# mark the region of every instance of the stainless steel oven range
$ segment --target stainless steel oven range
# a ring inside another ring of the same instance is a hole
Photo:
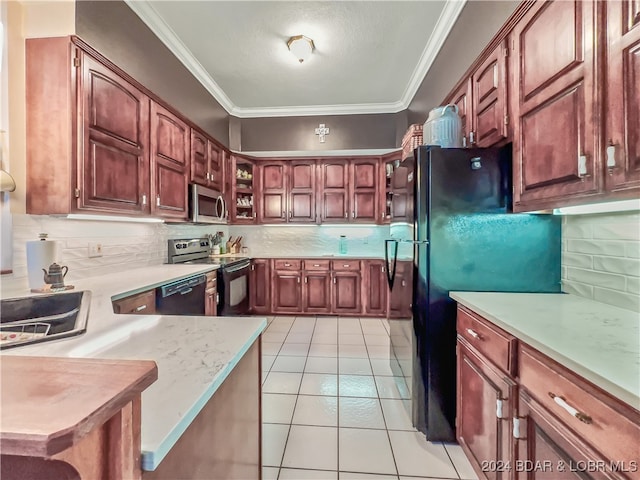
[[[245,315],[249,313],[249,287],[250,259],[245,257],[211,257],[209,240],[205,238],[195,238],[190,239],[180,239],[168,240],[168,264],[203,264],[220,265],[217,271],[218,281],[218,315],[224,316]]]

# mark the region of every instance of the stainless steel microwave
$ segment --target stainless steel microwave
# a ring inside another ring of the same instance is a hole
[[[223,224],[227,224],[228,214],[227,206],[222,193],[196,184],[189,184],[189,215],[191,222],[196,223]]]

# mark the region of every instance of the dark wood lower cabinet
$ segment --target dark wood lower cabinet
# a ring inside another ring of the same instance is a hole
[[[250,306],[251,312],[259,314],[265,314],[271,312],[271,301],[270,294],[271,276],[270,259],[253,259],[251,268],[249,289],[250,301]]]
[[[361,273],[352,271],[338,271],[333,273],[333,287],[332,296],[333,312],[338,314],[347,313],[356,314],[362,312],[361,297]]]
[[[311,271],[303,273],[304,282],[303,289],[303,312],[308,313],[330,313],[332,308],[331,301],[331,275],[329,271]]]
[[[364,262],[365,278],[363,289],[363,293],[365,297],[363,303],[363,310],[366,315],[380,316],[385,315],[387,310],[387,294],[388,288],[387,283],[385,262],[381,260],[369,260]]]
[[[302,311],[302,273],[299,271],[279,271],[275,270],[273,277],[273,302],[272,307],[274,312],[281,313],[298,313]]]
[[[614,479],[628,478],[609,472],[602,471],[597,465],[609,466],[610,462],[606,461],[577,437],[565,426],[556,420],[554,416],[528,395],[526,391],[521,391],[519,398],[518,416],[520,437],[517,441],[517,454],[514,464],[515,478],[519,480]]]
[[[459,337],[457,350],[458,356],[457,374],[458,380],[463,386],[457,398],[458,419],[457,424],[457,439],[476,470],[482,472],[489,479],[493,480],[513,478],[511,464],[513,449],[513,439],[511,429],[511,421],[514,411],[513,407],[516,396],[516,383],[498,371],[469,347],[465,340]]]

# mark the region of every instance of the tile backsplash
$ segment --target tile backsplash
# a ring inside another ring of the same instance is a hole
[[[170,225],[159,223],[141,223],[71,220],[47,216],[12,214],[13,238],[13,274],[3,275],[1,279],[3,292],[27,285],[26,252],[26,242],[38,239],[38,233],[48,233],[48,239],[58,241],[58,262],[68,266],[69,272],[66,278],[67,282],[79,279],[136,268],[167,263],[167,239],[197,237],[223,230],[228,235],[228,226]],[[103,256],[95,258],[88,258],[89,242],[103,244]]]
[[[378,256],[384,255],[384,239],[389,238],[389,226],[362,225],[350,226],[334,225],[288,226],[231,226],[228,233],[234,237],[243,236],[242,244],[249,248],[250,254],[254,256],[293,255],[319,255],[338,254],[340,235],[346,235],[347,255]]]
[[[635,311],[640,311],[640,212],[628,213],[566,216],[563,220],[562,231],[562,281],[563,291]]]

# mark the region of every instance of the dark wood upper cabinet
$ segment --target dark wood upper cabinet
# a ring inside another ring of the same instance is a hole
[[[209,184],[209,152],[208,141],[205,135],[198,131],[192,128],[191,131],[191,174],[190,178],[191,182],[206,186]]]
[[[289,213],[288,218],[289,222],[302,223],[316,223],[318,220],[316,215],[317,191],[316,160],[295,160],[290,163],[289,177],[288,208]]]
[[[260,173],[260,195],[261,199],[258,219],[259,223],[269,224],[286,223],[317,223],[316,212],[316,167],[315,160],[269,160],[257,162],[257,166]]]
[[[228,158],[228,152],[214,142],[210,140],[208,141],[209,157],[209,187],[222,193],[226,192],[224,179],[225,177],[225,169]]]
[[[259,168],[261,190],[260,188],[261,198],[258,219],[259,223],[286,223],[288,219],[289,213],[287,203],[287,193],[288,169],[286,164],[282,161],[260,163]]]
[[[514,210],[523,211],[558,206],[578,196],[592,196],[602,190],[599,148],[600,127],[597,120],[600,102],[595,83],[596,63],[601,48],[595,29],[598,19],[598,3],[589,0],[537,2],[515,26],[512,34],[513,48],[513,119],[515,123],[513,148],[514,180]]]
[[[508,106],[507,95],[507,63],[508,49],[506,38],[483,62],[472,76],[472,117],[473,129],[469,138],[469,143],[474,146],[483,147],[491,147],[509,136],[507,127],[508,121],[507,110]],[[467,113],[465,108],[464,114],[466,118]],[[463,118],[463,125],[467,119]]]
[[[637,196],[640,185],[640,2],[628,0],[622,1],[610,1],[606,3],[607,14],[608,52],[607,75],[608,95],[606,106],[605,166],[606,170],[605,179],[607,190]]]
[[[343,160],[339,160],[333,161],[329,160],[320,164],[321,172],[321,200],[320,204],[322,209],[320,217],[322,222],[329,223],[344,223],[349,221],[349,164]]]
[[[151,102],[151,175],[152,199],[151,210],[153,214],[169,218],[186,219],[188,215],[187,206],[188,165],[190,154],[190,129],[183,121],[170,111],[155,102]]]
[[[443,103],[448,104],[455,104],[458,108],[458,113],[461,119],[461,123],[463,140],[463,146],[466,147],[470,146],[469,135],[473,130],[473,116],[471,115],[472,101],[472,80],[469,76],[448,99]]]
[[[350,166],[351,219],[352,222],[363,223],[376,223],[379,219],[380,204],[379,201],[380,189],[379,174],[380,162],[376,157],[372,159],[355,159],[351,161]]]
[[[83,166],[80,170],[82,177],[79,207],[93,210],[135,213],[149,213],[149,98],[108,68],[85,54],[82,54],[82,89],[85,115],[80,117],[84,150],[81,157]]]

